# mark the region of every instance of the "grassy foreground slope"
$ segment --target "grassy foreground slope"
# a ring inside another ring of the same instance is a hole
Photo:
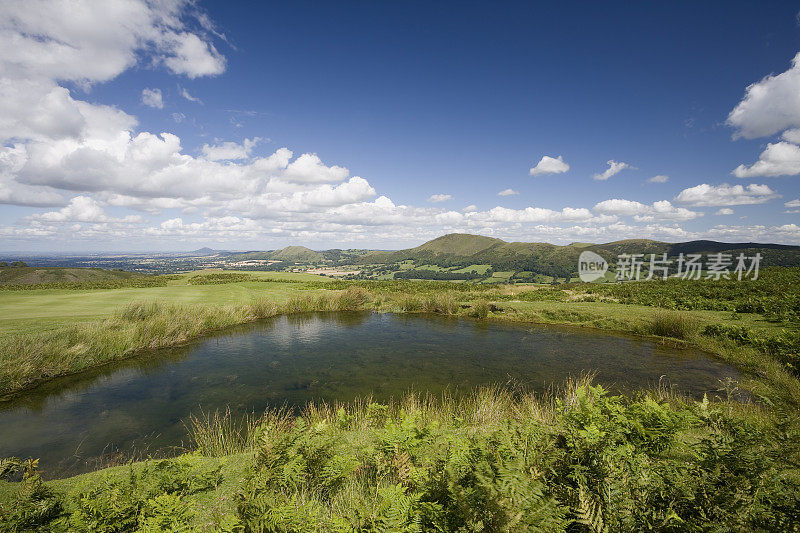
[[[463,400],[410,397],[390,405],[365,402],[341,406],[309,406],[300,417],[273,411],[241,428],[222,415],[194,421],[192,428],[196,451],[175,459],[141,462],[44,484],[31,463],[8,461],[0,465],[7,477],[22,476],[22,482],[0,485],[0,525],[10,532],[43,527],[50,531],[278,531],[282,532],[427,531],[613,531],[797,531],[800,526],[800,441],[795,418],[731,402],[689,402],[658,390],[633,398],[609,395],[600,387],[586,382],[570,384],[561,392],[545,398],[499,390],[481,390]]]
[[[33,321],[55,294],[61,296],[58,328],[31,327],[26,335],[5,335],[0,344],[0,376],[17,391],[55,375],[76,372],[154,347],[172,345],[221,327],[279,313],[345,309],[438,313],[486,320],[567,323],[652,336],[665,342],[694,344],[719,355],[748,373],[738,386],[749,391],[751,401],[742,403],[723,398],[695,402],[660,389],[628,397],[612,396],[589,382],[569,384],[560,392],[537,398],[518,390],[483,390],[464,400],[410,397],[387,406],[364,401],[342,406],[310,406],[301,417],[272,412],[243,423],[218,413],[190,422],[194,451],[175,459],[142,462],[46,483],[37,475],[35,463],[15,460],[0,461],[0,491],[0,531],[702,531],[800,531],[800,382],[797,377],[800,343],[800,295],[789,289],[800,284],[799,269],[766,269],[757,282],[668,281],[602,285],[574,284],[557,286],[453,284],[441,282],[350,282],[264,273],[258,281],[243,273],[188,273],[162,287],[73,290],[3,291],[0,306],[27,308],[26,320]],[[95,299],[95,314],[69,315],[81,302]],[[170,304],[170,289],[192,303]]]

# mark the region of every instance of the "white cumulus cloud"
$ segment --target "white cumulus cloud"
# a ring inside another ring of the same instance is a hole
[[[759,157],[759,161],[749,166],[741,165],[734,169],[733,174],[737,177],[741,178],[764,177],[773,177],[785,175],[795,175],[800,174],[800,147],[794,144],[782,141],[775,143],[769,143],[766,148]]]
[[[650,183],[665,183],[669,181],[669,177],[666,175],[656,175],[646,180]]]
[[[233,142],[225,142],[215,145],[204,144],[201,150],[205,158],[212,161],[225,160],[236,160],[249,158],[254,146],[258,144],[261,140],[258,136],[251,139],[245,138],[241,144]]]
[[[695,219],[703,214],[683,208],[677,207],[667,200],[657,201],[650,205],[645,204],[635,201],[620,199],[610,199],[598,203],[592,208],[595,212],[608,215],[631,216],[638,221],[669,220],[682,221]]]
[[[747,87],[744,97],[730,113],[727,120],[728,124],[736,129],[736,135],[749,139],[771,135],[787,129],[800,127],[800,52],[792,59],[791,68],[782,73],[775,75],[769,75]]]
[[[501,191],[497,193],[499,197],[500,196],[506,196],[517,195],[520,193],[519,192],[513,189],[509,188]]]
[[[550,174],[558,174],[567,172],[570,167],[563,159],[561,155],[560,155],[555,158],[548,156],[543,156],[536,166],[535,166],[528,171],[531,176],[540,176]]]
[[[693,206],[726,206],[762,204],[780,196],[767,185],[751,184],[746,186],[723,184],[719,185],[702,184],[682,190],[674,200]]]

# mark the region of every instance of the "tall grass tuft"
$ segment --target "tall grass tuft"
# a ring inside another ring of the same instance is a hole
[[[119,319],[132,321],[139,320],[143,320],[151,317],[159,313],[160,307],[158,302],[153,301],[149,302],[131,302],[116,312],[116,315]]]
[[[491,310],[491,305],[486,299],[482,299],[472,304],[470,311],[470,316],[477,318],[483,319],[487,318],[488,315]]]
[[[399,309],[403,312],[410,313],[414,313],[422,311],[423,305],[422,300],[419,296],[412,294],[402,294],[397,301]]]
[[[668,337],[678,339],[686,339],[691,336],[694,330],[694,326],[685,314],[666,311],[658,311],[653,315],[648,328],[651,334],[663,337]]]
[[[457,313],[459,309],[459,303],[453,292],[446,292],[427,295],[422,302],[422,311],[427,313],[448,314],[448,315]]]
[[[253,301],[249,304],[251,311],[255,317],[259,319],[268,318],[275,316],[281,311],[278,305],[275,301],[263,298],[260,298]]]
[[[336,310],[343,311],[353,311],[361,309],[372,299],[372,295],[365,289],[360,287],[352,286],[337,294],[334,298]]]
[[[242,453],[253,448],[258,427],[261,422],[259,417],[252,415],[241,417],[234,417],[229,408],[224,411],[215,411],[211,413],[202,413],[189,419],[186,427],[195,450],[202,455],[210,457],[219,457]]]

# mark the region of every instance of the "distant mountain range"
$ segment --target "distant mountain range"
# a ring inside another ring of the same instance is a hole
[[[402,262],[411,262],[415,266],[431,265],[445,269],[454,269],[478,265],[490,265],[494,272],[524,272],[562,278],[576,274],[579,254],[586,249],[595,252],[613,264],[619,254],[668,254],[672,259],[682,253],[729,253],[735,256],[741,253],[751,256],[759,252],[762,256],[761,266],[800,266],[800,246],[756,243],[726,243],[706,240],[672,243],[643,239],[624,240],[601,244],[579,243],[560,245],[545,243],[509,242],[493,237],[456,233],[442,236],[413,248],[394,251],[362,250],[343,250],[337,249],[318,251],[302,246],[289,246],[278,250],[235,253],[204,249],[196,251],[203,253],[221,253],[228,261],[266,260],[300,264],[327,264],[389,267]]]
[[[578,257],[583,250],[594,251],[613,264],[620,253],[660,254],[667,253],[669,257],[675,257],[682,253],[730,253],[734,255],[741,253],[751,256],[758,252],[763,256],[761,266],[800,266],[800,246],[752,243],[726,243],[702,240],[679,243],[671,243],[642,239],[623,240],[603,244],[575,243],[563,246],[546,243],[507,242],[496,238],[466,234],[449,234],[432,240],[414,248],[389,252],[381,251],[371,252],[359,258],[358,264],[391,264],[403,261],[413,261],[416,265],[427,264],[443,267],[463,267],[475,264],[489,264],[496,271],[524,271],[558,277],[567,277],[577,270]]]

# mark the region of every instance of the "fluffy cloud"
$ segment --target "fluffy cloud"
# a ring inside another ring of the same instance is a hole
[[[517,195],[520,193],[519,192],[510,188],[498,192],[498,196],[506,196]]]
[[[252,139],[244,139],[242,144],[231,142],[226,142],[216,145],[212,145],[204,144],[201,150],[205,158],[212,161],[227,160],[236,160],[249,158],[253,148],[262,138],[256,137]]]
[[[140,0],[106,0],[102,2],[80,1],[70,2],[54,0],[11,0],[4,3],[2,20],[0,20],[0,63],[5,76],[16,78],[72,81],[85,84],[110,80],[135,64],[138,51],[148,51],[154,62],[163,64],[174,73],[194,77],[219,74],[224,70],[225,61],[211,43],[186,30],[181,18],[186,14],[187,1],[151,2]]]
[[[101,189],[102,172],[127,153],[146,165],[141,149],[153,135],[146,133],[134,135],[137,119],[114,107],[77,100],[60,82],[73,82],[85,88],[112,79],[147,56],[152,64],[161,64],[173,72],[191,77],[218,74],[224,69],[224,60],[212,45],[187,30],[182,19],[188,13],[186,0],[157,3],[140,0],[109,0],[104,2],[43,0],[11,1],[4,3],[0,29],[0,202],[30,205],[63,203],[64,199],[57,189],[83,192]],[[164,105],[156,89],[141,94],[147,105]],[[162,137],[162,143],[172,144],[172,138]],[[64,173],[56,167],[65,163]],[[147,181],[148,175],[138,177]]]
[[[451,199],[452,199],[452,195],[448,194],[433,194],[435,195],[432,195],[428,198],[428,202],[434,203],[438,203],[447,201]]]
[[[674,206],[668,200],[657,201],[650,205],[644,204],[639,202],[622,199],[610,199],[597,203],[593,209],[595,212],[607,215],[633,216],[636,221],[643,222],[657,220],[669,220],[682,221],[695,219],[703,214],[686,209]]]
[[[734,214],[734,210],[730,208],[722,208],[715,212],[716,215],[732,215]]]
[[[646,180],[650,183],[665,183],[669,181],[669,177],[666,175],[656,175]]]
[[[27,157],[27,152],[24,144],[18,143],[7,147],[0,146],[0,204],[23,205],[39,207],[63,205],[64,197],[57,190],[47,187],[39,187],[22,184],[16,181],[17,173],[24,167]]]
[[[522,209],[511,209],[498,206],[485,212],[477,212],[469,215],[470,219],[474,221],[497,223],[527,223],[550,222],[573,221],[587,221],[593,218],[592,213],[587,209],[566,207],[559,211],[549,209],[533,207],[529,207]]]
[[[635,168],[627,163],[623,162],[617,162],[613,160],[606,161],[609,166],[610,167],[600,174],[596,174],[592,177],[596,180],[600,181],[604,181],[617,174],[623,170]]]
[[[796,199],[788,202],[785,202],[785,207],[790,208],[800,208],[800,199]]]
[[[187,32],[167,34],[165,48],[170,51],[163,59],[165,66],[175,74],[183,74],[191,78],[221,74],[225,69],[225,59],[217,51],[212,44],[203,40],[195,34]]]
[[[791,129],[783,132],[782,136],[783,140],[787,141],[794,144],[800,144],[800,128]]]
[[[727,206],[761,204],[780,196],[767,185],[752,184],[747,186],[722,184],[717,186],[705,184],[704,184],[682,190],[675,199],[679,202],[694,206]]]
[[[154,89],[146,88],[142,90],[141,100],[142,104],[152,108],[161,109],[164,107],[162,93],[160,89],[156,88]]]
[[[737,177],[741,178],[762,177],[772,177],[784,175],[795,175],[800,174],[800,147],[794,144],[782,141],[775,143],[770,143],[760,156],[758,161],[750,166],[741,165],[734,169],[733,174]],[[790,137],[794,137],[793,133]]]
[[[141,217],[134,215],[130,215],[122,219],[118,218],[109,217],[97,201],[90,197],[84,196],[78,196],[71,199],[68,205],[57,211],[53,211],[32,215],[27,219],[38,223],[59,223],[72,222],[95,223],[137,223],[142,221]]]
[[[768,75],[761,80],[748,86],[744,97],[728,116],[727,123],[737,130],[736,135],[749,139],[771,135],[790,128],[800,127],[800,52],[793,58],[791,68],[779,75]]]
[[[194,103],[198,103],[202,104],[202,100],[199,98],[195,97],[190,94],[186,88],[180,88],[180,93],[182,97],[189,101]]]
[[[32,219],[49,222],[106,222],[108,218],[104,211],[94,199],[84,196],[79,196],[72,199],[67,206],[58,211],[48,212],[41,214],[31,215]]]
[[[570,167],[565,161],[564,163],[562,156],[559,156],[555,158],[548,156],[543,156],[536,166],[529,170],[529,174],[534,177],[543,175],[564,173],[568,171]]]

